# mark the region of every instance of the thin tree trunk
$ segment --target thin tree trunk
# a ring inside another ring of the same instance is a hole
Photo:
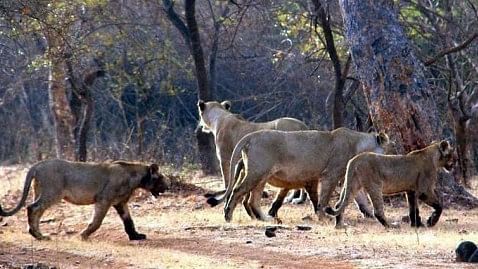
[[[77,145],[78,151],[77,157],[78,161],[82,161],[83,162],[87,161],[87,140],[90,127],[90,124],[93,113],[94,108],[94,104],[92,99],[89,95],[85,100],[85,104],[83,112],[82,121],[81,121],[78,133],[78,141]]]
[[[220,25],[217,21],[214,26],[215,29],[213,37],[213,41],[211,49],[211,52],[209,56],[209,71],[210,77],[209,90],[209,94],[211,98],[212,99],[216,93],[217,84],[216,73],[216,62],[218,49]]]
[[[88,135],[91,125],[91,119],[93,115],[94,111],[94,101],[92,95],[91,88],[96,80],[100,77],[103,77],[106,73],[102,70],[97,70],[86,75],[82,86],[84,88],[83,93],[83,100],[84,110],[81,121],[79,127],[77,139],[78,159],[80,161],[87,161],[87,141]]]
[[[185,0],[185,7],[186,22],[189,33],[191,53],[194,59],[198,90],[198,99],[207,101],[211,99],[211,95],[208,84],[208,77],[203,52],[200,40],[200,36],[198,27],[195,16],[195,0]],[[212,135],[203,132],[199,130],[196,130],[196,135],[202,168],[202,169],[205,174],[215,174],[218,170],[217,163],[214,152],[214,141]]]
[[[49,105],[53,118],[55,130],[56,157],[59,158],[73,160],[74,158],[74,138],[73,131],[74,121],[67,97],[66,88],[66,68],[62,53],[59,49],[63,47],[55,33],[49,33],[48,31],[46,35],[48,43],[48,57],[50,62],[49,79],[48,87],[49,97]]]
[[[75,160],[83,162],[87,160],[87,139],[90,127],[90,124],[94,109],[94,103],[90,89],[98,77],[104,76],[105,72],[101,70],[91,72],[86,75],[83,80],[78,79],[75,75],[71,58],[67,58],[66,63],[68,73],[69,81],[73,91],[71,96],[70,105],[74,119],[75,125],[74,131],[75,149]]]
[[[335,75],[335,81],[333,109],[332,115],[333,129],[335,129],[343,126],[343,115],[345,107],[343,96],[343,92],[345,84],[345,79],[342,70],[340,61],[335,45],[331,27],[330,22],[330,18],[329,14],[326,10],[326,5],[323,4],[321,0],[311,0],[315,7],[316,21],[321,27],[325,36],[326,48],[333,66]],[[346,72],[349,70],[347,68]]]
[[[427,82],[424,73],[424,67],[417,58],[399,22],[392,1],[348,0],[340,0],[341,9],[344,20],[346,38],[349,43],[353,61],[358,75],[362,83],[374,126],[381,130],[385,130],[396,141],[400,148],[398,150],[402,153],[424,147],[429,144],[432,140],[441,138],[441,123],[431,87]],[[478,200],[471,195],[453,180],[444,180],[442,176],[439,182],[439,188],[447,198],[447,202],[452,202],[464,204],[468,206],[478,206]]]

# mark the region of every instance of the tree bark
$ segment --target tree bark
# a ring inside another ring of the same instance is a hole
[[[66,91],[66,69],[63,52],[60,50],[63,46],[60,38],[53,33],[46,31],[45,37],[46,36],[48,44],[48,57],[50,64],[48,87],[49,97],[49,104],[54,123],[55,131],[56,157],[59,158],[73,160],[74,158],[74,137],[73,133],[74,119],[69,104]]]
[[[94,103],[93,98],[91,92],[91,88],[97,78],[102,77],[106,74],[103,70],[99,70],[90,73],[86,75],[83,81],[82,86],[83,90],[81,92],[82,94],[83,112],[81,116],[81,120],[78,125],[77,142],[77,160],[84,162],[87,160],[87,141],[89,130],[90,130],[91,120],[94,110]]]
[[[346,74],[343,75],[340,61],[335,45],[332,31],[330,21],[330,16],[321,0],[311,0],[315,7],[316,24],[320,25],[323,31],[325,38],[325,45],[331,61],[333,65],[335,75],[335,79],[334,98],[332,115],[333,129],[335,129],[343,126],[343,115],[345,108],[344,100],[343,96],[343,92],[345,84],[345,78]],[[343,70],[346,72],[349,70]]]
[[[424,147],[429,144],[432,140],[441,138],[441,122],[431,87],[427,82],[424,73],[424,66],[417,58],[398,20],[398,16],[393,6],[393,1],[349,0],[340,0],[341,11],[344,19],[345,35],[350,46],[350,50],[357,74],[361,81],[374,126],[380,130],[385,130],[398,145],[398,152],[403,153]],[[445,202],[456,202],[474,206],[478,206],[478,200],[471,195],[454,180],[445,180],[441,177],[438,188],[449,199]]]
[[[185,0],[185,12],[186,24],[187,24],[190,37],[191,45],[191,52],[194,60],[195,66],[195,71],[197,80],[198,92],[198,98],[207,101],[211,99],[208,83],[208,76],[205,63],[202,46],[201,47],[200,36],[199,31],[195,16],[195,0]]]
[[[420,11],[430,22],[433,28],[441,39],[443,47],[447,49],[439,53],[431,60],[425,61],[425,66],[435,63],[439,59],[444,56],[449,69],[448,102],[448,106],[452,116],[455,134],[455,138],[457,147],[458,165],[454,171],[456,178],[466,186],[469,186],[467,179],[468,177],[468,158],[467,153],[468,143],[466,125],[465,125],[469,117],[467,114],[464,103],[463,86],[463,82],[457,70],[454,56],[450,54],[466,47],[474,38],[454,48],[454,43],[450,34],[456,29],[452,29],[452,8],[449,1],[445,1],[441,4],[445,11],[444,15],[446,23],[440,23],[441,19],[433,15],[424,5],[423,1],[418,1],[417,6]]]
[[[186,22],[190,40],[191,53],[194,59],[198,90],[198,99],[206,101],[211,99],[208,83],[208,77],[202,48],[200,40],[200,36],[198,27],[195,16],[195,0],[185,0],[185,8]],[[196,135],[203,174],[216,174],[218,170],[217,162],[215,158],[214,149],[214,141],[212,135],[203,132],[199,130],[196,130]]]

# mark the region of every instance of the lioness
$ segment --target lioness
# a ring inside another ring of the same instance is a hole
[[[437,176],[437,169],[444,168],[447,172],[452,168],[454,161],[453,150],[448,141],[444,140],[443,141],[434,143],[422,149],[413,151],[405,155],[385,155],[367,152],[357,155],[348,162],[345,179],[344,186],[341,192],[340,198],[336,205],[336,209],[327,208],[326,212],[336,217],[336,227],[342,227],[342,214],[346,207],[357,191],[364,189],[369,195],[374,208],[374,214],[378,221],[385,227],[389,227],[389,223],[385,220],[382,194],[389,195],[406,192],[409,205],[409,212],[411,225],[416,227],[422,225],[417,204],[417,198],[423,201],[434,209],[434,211],[427,221],[427,226],[433,226],[437,223],[442,211],[442,205],[435,192],[435,188]]]
[[[236,175],[241,175],[234,184],[230,184],[224,197],[230,196],[225,206],[225,221],[230,221],[238,200],[251,191],[249,203],[250,208],[264,221],[276,216],[289,189],[305,188],[314,207],[315,212],[321,217],[323,213],[322,207],[327,205],[333,191],[345,173],[346,164],[349,159],[358,153],[368,151],[383,152],[383,146],[387,144],[389,140],[387,135],[383,133],[363,133],[344,128],[339,128],[332,131],[307,131],[287,132],[271,130],[258,131],[247,135],[236,145],[230,163],[237,163],[242,157],[242,164],[238,165]],[[260,195],[266,183],[282,188],[277,196],[269,212],[269,216],[265,216],[260,209]],[[317,190],[319,179],[321,183],[320,202],[319,204]]]
[[[121,161],[110,163],[94,163],[72,162],[56,159],[40,161],[30,168],[27,174],[21,199],[15,208],[9,211],[4,211],[0,206],[0,216],[11,216],[20,210],[25,203],[33,179],[35,179],[33,186],[35,194],[33,203],[27,207],[29,233],[38,240],[50,238],[41,234],[39,228],[40,219],[46,209],[62,200],[78,205],[84,205],[95,204],[94,215],[87,227],[81,233],[81,238],[85,240],[99,228],[109,208],[113,206],[123,221],[125,230],[131,240],[144,240],[146,236],[137,232],[130,214],[127,203],[136,188],[140,188],[150,191],[152,195],[156,197],[167,189],[167,185],[162,174],[158,173],[158,165],[154,164],[148,165],[137,163]]]
[[[307,130],[308,128],[303,122],[293,118],[286,117],[267,122],[258,123],[246,121],[238,115],[230,112],[231,106],[231,101],[224,101],[221,103],[214,101],[205,102],[199,99],[198,107],[200,118],[200,124],[205,132],[212,132],[215,138],[216,152],[220,165],[222,175],[225,189],[228,187],[230,180],[230,158],[235,146],[239,140],[247,134],[258,130],[267,129],[271,129],[288,131]],[[207,200],[210,202],[213,200]]]

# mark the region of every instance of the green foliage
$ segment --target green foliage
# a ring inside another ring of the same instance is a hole
[[[408,37],[412,40],[417,44],[423,44],[431,37],[430,33],[425,32],[421,29],[416,26],[423,24],[424,19],[423,15],[416,6],[408,5],[403,7],[400,11],[401,17],[406,23],[412,27],[405,27]]]
[[[274,13],[277,21],[276,25],[280,30],[280,34],[284,37],[292,40],[302,54],[314,58],[319,58],[327,55],[325,45],[322,39],[324,35],[322,29],[318,24],[316,27],[309,11],[304,10],[300,5],[294,2],[287,1],[286,4],[277,9]],[[345,43],[343,35],[338,31],[334,31],[333,33],[335,44],[339,57],[344,58],[346,57],[348,48]]]

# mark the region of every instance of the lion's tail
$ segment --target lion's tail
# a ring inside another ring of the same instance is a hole
[[[36,172],[35,166],[31,168],[27,174],[24,185],[22,196],[20,201],[15,208],[9,211],[4,211],[0,204],[0,216],[11,216],[18,212],[23,206],[24,205],[28,195],[33,178],[35,178]]]
[[[355,169],[355,164],[354,159],[356,158],[352,158],[347,164],[347,167],[345,176],[344,185],[341,192],[340,197],[336,205],[335,209],[328,207],[325,210],[326,213],[333,216],[338,216],[336,215],[342,214],[346,207],[350,202],[354,195],[352,192],[353,192],[353,187],[354,183],[353,180],[353,176]]]
[[[245,166],[244,161],[242,158],[242,151],[245,145],[249,144],[249,135],[247,135],[239,141],[235,147],[231,156],[230,165],[230,182],[229,182],[225,192],[222,195],[209,197],[206,202],[213,207],[225,201],[231,194],[236,182],[238,179],[242,170],[243,170]]]

